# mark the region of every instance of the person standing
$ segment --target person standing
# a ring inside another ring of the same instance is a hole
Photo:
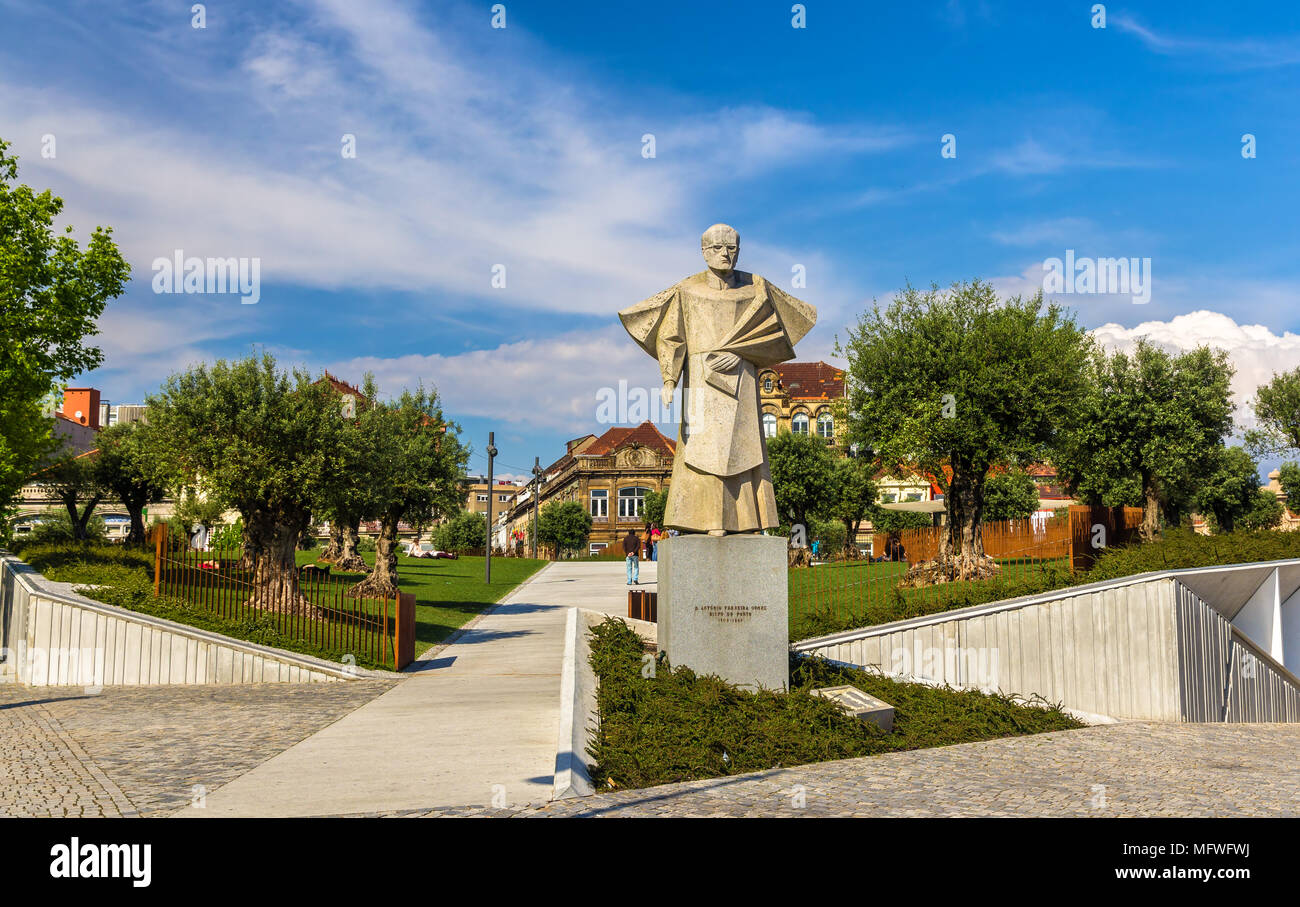
[[[650,559],[657,563],[657,549],[659,542],[662,537],[662,532],[657,526],[653,526],[651,530],[651,546]]]
[[[626,558],[627,585],[639,584],[639,557],[641,545],[640,539],[633,530],[629,529],[627,534],[622,541],[622,545]]]

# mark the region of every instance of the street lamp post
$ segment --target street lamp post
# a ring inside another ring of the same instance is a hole
[[[494,445],[494,432],[489,432],[488,445],[486,450],[488,461],[487,479],[488,489],[485,550],[485,583],[490,584],[491,580],[491,565],[493,522],[493,494],[494,458],[498,452]]]
[[[535,464],[532,471],[534,476],[533,515],[532,528],[533,550],[533,558],[537,560],[538,554],[538,545],[537,528],[539,499],[540,495],[542,471],[540,468],[540,462],[539,457],[535,457]]]

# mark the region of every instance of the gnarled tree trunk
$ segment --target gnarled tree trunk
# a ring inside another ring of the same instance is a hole
[[[306,519],[277,520],[272,517],[260,515],[245,525],[245,557],[250,556],[250,546],[253,552],[253,590],[247,602],[251,606],[274,612],[315,616],[317,609],[300,593],[295,555],[298,538],[307,523]]]
[[[1151,541],[1157,538],[1160,528],[1160,504],[1159,493],[1154,481],[1152,480],[1144,483],[1143,517],[1140,529],[1140,536],[1143,542]]]
[[[331,562],[336,561],[342,554],[343,547],[344,531],[342,523],[337,518],[331,521],[329,541],[320,557],[320,561]]]
[[[369,568],[359,553],[359,519],[354,519],[342,527],[342,550],[334,565],[340,570],[351,572],[366,572]]]
[[[391,598],[398,596],[397,558],[396,553],[398,530],[398,521],[397,514],[385,514],[381,521],[380,534],[376,541],[377,548],[374,568],[366,578],[349,589],[347,593],[350,597]]]
[[[900,584],[906,587],[918,587],[950,582],[988,579],[999,574],[1000,568],[993,559],[985,554],[982,533],[982,514],[984,503],[984,480],[987,470],[955,467],[946,498],[948,520],[940,536],[939,558],[917,564],[908,570]]]

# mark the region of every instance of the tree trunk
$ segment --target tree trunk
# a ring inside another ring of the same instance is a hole
[[[1001,570],[994,560],[985,554],[982,532],[982,514],[984,503],[984,478],[988,470],[954,465],[952,478],[945,498],[948,520],[940,535],[939,557],[934,560],[918,563],[908,570],[900,584],[906,587],[919,587],[957,581],[983,580],[996,576]]]
[[[331,521],[329,542],[320,557],[320,561],[332,562],[337,560],[342,554],[344,532],[342,522],[336,518]]]
[[[334,564],[339,570],[351,572],[366,572],[369,568],[359,553],[359,519],[354,519],[342,527],[342,547],[340,555]]]
[[[398,530],[398,518],[395,513],[385,514],[381,521],[381,529],[376,544],[377,548],[374,568],[366,578],[349,589],[347,593],[350,597],[383,598],[392,598],[398,595],[398,584],[396,551]]]
[[[1160,518],[1160,505],[1158,489],[1154,480],[1146,480],[1144,484],[1143,518],[1140,530],[1140,536],[1143,542],[1153,541],[1159,534]]]
[[[295,555],[298,538],[305,524],[302,519],[285,521],[262,517],[246,525],[245,538],[256,552],[253,574],[253,591],[247,603],[251,606],[274,612],[316,616],[316,608],[300,593]]]
[[[127,505],[130,521],[130,528],[126,543],[132,545],[144,545],[146,538],[146,533],[143,518],[143,506]]]

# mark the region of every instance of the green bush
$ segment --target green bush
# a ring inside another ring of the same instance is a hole
[[[486,518],[485,514],[466,511],[462,511],[454,517],[437,527],[433,533],[433,544],[438,550],[460,552],[472,549],[481,549],[485,546],[486,530]]]
[[[687,668],[670,668],[661,658],[654,677],[642,677],[644,649],[638,636],[621,621],[611,618],[592,629],[591,664],[600,681],[597,696],[600,725],[587,751],[595,761],[591,776],[599,787],[637,787],[729,775],[821,761],[1080,727],[1079,723],[1058,709],[1028,706],[1005,697],[897,682],[816,659],[793,659],[790,692],[749,692],[710,676],[699,676]],[[812,688],[850,683],[896,707],[895,729],[890,735],[845,715],[834,703],[811,694]]]
[[[31,532],[20,538],[22,542],[39,544],[46,543],[73,542],[76,538],[72,521],[65,509],[59,509],[41,515],[40,521],[36,523]],[[92,514],[86,525],[87,541],[92,542],[102,542],[106,539],[107,529],[104,520],[97,514]]]
[[[1300,558],[1300,532],[1275,530],[1242,531],[1206,536],[1184,529],[1166,530],[1161,540],[1109,550],[1103,554],[1088,573],[1079,578],[1079,582],[1092,582],[1163,570],[1213,566],[1294,558]]]

